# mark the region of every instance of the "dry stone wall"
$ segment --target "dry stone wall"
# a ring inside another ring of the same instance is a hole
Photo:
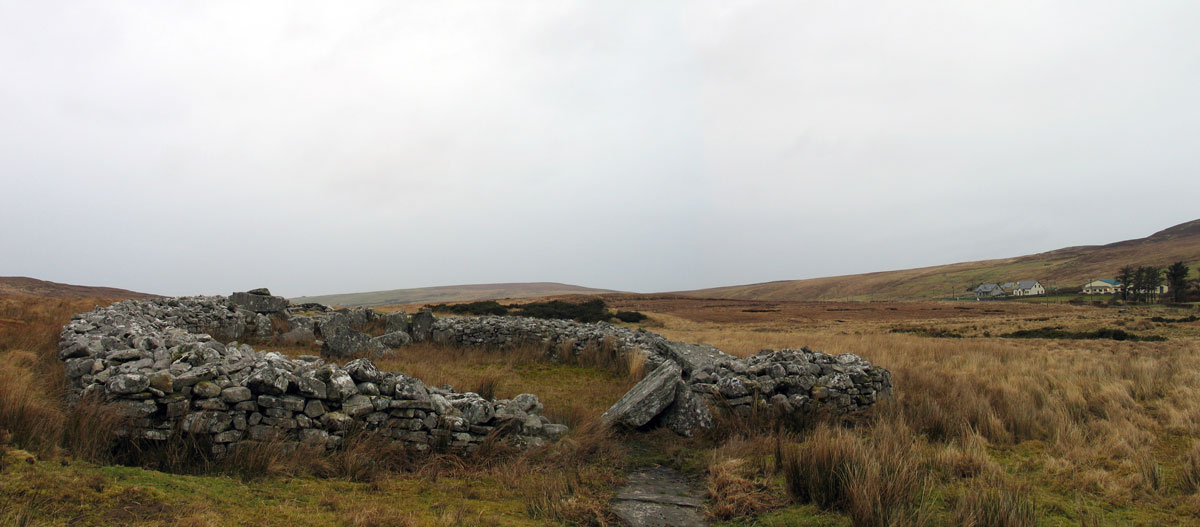
[[[196,297],[126,301],[75,316],[60,335],[59,357],[64,361],[72,399],[96,394],[123,406],[133,416],[129,436],[163,441],[180,432],[209,438],[214,454],[222,454],[241,442],[277,438],[334,448],[353,429],[378,430],[418,451],[440,448],[469,452],[490,436],[509,436],[521,443],[536,443],[563,435],[568,427],[550,422],[541,414],[542,405],[535,395],[523,394],[507,400],[485,400],[479,395],[426,386],[422,381],[403,374],[379,370],[368,358],[355,359],[341,366],[311,355],[295,359],[277,353],[257,351],[244,344],[224,344],[208,333],[224,331],[226,336],[270,335],[271,320],[267,313],[278,315],[285,306],[264,293],[236,297]]]
[[[664,426],[686,437],[713,425],[712,409],[746,415],[758,407],[782,415],[800,415],[821,411],[840,415],[870,406],[892,392],[891,373],[852,354],[833,356],[807,349],[766,351],[741,359],[713,347],[673,341],[654,333],[607,324],[514,317],[434,317],[431,312],[382,314],[366,308],[334,310],[317,304],[292,305],[262,289],[225,297],[187,297],[123,302],[76,316],[62,331],[59,354],[65,365],[72,398],[95,394],[115,401],[135,416],[130,436],[162,440],[180,431],[209,437],[218,455],[239,443],[276,436],[335,448],[350,429],[380,430],[419,451],[439,447],[471,451],[490,435],[505,435],[529,444],[561,436],[567,429],[540,416],[542,406],[535,395],[525,393],[510,400],[488,401],[475,394],[432,387],[401,373],[381,371],[367,357],[341,365],[312,355],[294,359],[236,344],[238,339],[289,342],[320,342],[325,358],[386,356],[390,349],[425,341],[461,346],[510,347],[525,345],[541,346],[550,358],[604,346],[621,355],[640,354],[650,373],[605,413],[603,419],[612,425],[636,428]]]
[[[686,437],[713,424],[710,408],[746,415],[758,407],[782,415],[806,414],[819,411],[837,414],[854,412],[874,404],[892,392],[891,373],[851,353],[833,356],[808,349],[767,350],[746,358],[737,358],[714,347],[672,341],[658,334],[603,323],[585,324],[572,321],[506,317],[447,317],[434,320],[431,337],[434,341],[457,345],[503,347],[532,344],[544,346],[548,354],[579,353],[590,347],[610,346],[621,354],[636,353],[644,355],[649,375],[604,414],[604,418],[611,423],[636,428],[662,425]]]

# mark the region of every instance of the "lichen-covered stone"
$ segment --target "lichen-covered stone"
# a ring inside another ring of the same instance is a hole
[[[713,427],[713,417],[708,407],[702,398],[693,393],[688,384],[678,379],[675,392],[675,399],[663,414],[664,425],[681,436],[690,437],[698,430],[707,429]]]
[[[410,334],[413,341],[418,342],[423,342],[430,339],[433,333],[435,317],[433,315],[432,311],[426,310],[421,310],[412,317],[410,324]]]
[[[131,394],[145,391],[150,385],[150,379],[145,375],[134,373],[126,373],[112,376],[106,384],[106,389],[113,394]]]
[[[446,390],[433,393],[421,381],[402,374],[381,371],[368,359],[357,359],[343,367],[309,356],[293,359],[277,353],[256,351],[247,345],[214,340],[211,328],[253,327],[261,340],[268,338],[262,328],[275,327],[270,318],[221,297],[191,297],[122,302],[77,316],[62,331],[59,351],[69,378],[69,400],[76,401],[87,392],[106,396],[132,416],[128,427],[118,431],[129,436],[154,440],[171,440],[173,429],[207,437],[216,455],[234,451],[239,442],[268,440],[305,441],[336,449],[347,431],[362,428],[386,433],[421,453],[436,448],[473,450],[492,432],[519,436],[546,428],[543,419],[522,429],[498,428],[495,408],[500,403]],[[321,307],[305,306],[306,312],[286,313],[291,327],[318,327],[317,317],[332,314]],[[335,314],[364,323],[379,319],[373,311],[360,309]],[[518,437],[518,444],[534,444],[542,438]],[[335,322],[324,327],[330,333],[341,327]],[[462,406],[458,409],[445,398],[452,398]],[[406,431],[402,438],[391,431]]]
[[[673,362],[665,362],[649,374],[637,384],[602,415],[602,421],[611,424],[620,424],[631,427],[639,427],[648,423],[674,401],[676,388],[682,371],[679,365]]]
[[[391,348],[399,348],[410,344],[412,340],[411,336],[406,331],[392,331],[374,339],[375,341],[384,346]]]

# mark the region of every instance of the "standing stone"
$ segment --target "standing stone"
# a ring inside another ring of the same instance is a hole
[[[385,314],[384,316],[385,322],[385,330],[387,333],[400,332],[404,332],[407,334],[410,330],[409,316],[403,311],[397,311]]]
[[[324,315],[316,321],[316,328],[322,338],[327,340],[336,336],[346,331],[350,331],[350,323],[349,319],[345,314],[338,312],[331,312]]]
[[[414,342],[424,342],[430,339],[435,318],[431,310],[423,309],[413,316],[411,322],[411,336]]]

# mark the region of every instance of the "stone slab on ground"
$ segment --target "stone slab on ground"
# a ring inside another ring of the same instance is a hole
[[[681,367],[673,362],[667,361],[658,367],[639,382],[601,416],[602,422],[610,424],[615,423],[637,428],[644,425],[660,413],[675,400],[676,389],[681,373]]]
[[[702,527],[706,526],[701,509],[703,501],[703,493],[692,481],[675,471],[665,467],[648,467],[631,474],[627,485],[619,490],[612,504],[612,511],[622,522],[630,527]]]

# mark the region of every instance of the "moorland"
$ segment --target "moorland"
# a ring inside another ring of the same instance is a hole
[[[673,466],[706,490],[705,513],[713,525],[1190,525],[1200,522],[1200,330],[1194,306],[1080,305],[1027,302],[809,302],[708,299],[670,295],[601,294],[611,309],[643,311],[650,318],[633,324],[678,340],[712,344],[741,357],[763,349],[806,346],[830,353],[855,353],[892,371],[896,388],[893,398],[862,415],[781,423],[765,414],[719,421],[713,432],[684,440],[666,432],[612,431],[599,426],[598,416],[636,381],[641,372],[600,352],[567,362],[547,362],[537,350],[465,350],[420,343],[379,361],[380,367],[502,398],[529,391],[540,395],[549,417],[572,425],[565,439],[529,452],[492,448],[466,457],[443,455],[415,458],[363,435],[328,456],[301,455],[268,444],[230,459],[212,460],[186,451],[133,452],[110,432],[118,420],[101,405],[67,407],[61,402],[62,367],[54,353],[58,331],[71,315],[116,299],[0,297],[0,423],[4,452],[0,468],[0,523],[16,525],[616,525],[607,504],[631,468],[650,465]],[[1147,339],[1075,338],[1011,338],[1015,332],[1046,329],[1078,335],[1113,335],[1115,330]],[[300,355],[314,350],[262,342],[255,347]]]

